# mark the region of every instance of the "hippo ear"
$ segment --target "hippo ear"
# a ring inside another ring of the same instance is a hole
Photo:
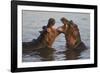
[[[39,31],[39,33],[42,33],[44,31]]]

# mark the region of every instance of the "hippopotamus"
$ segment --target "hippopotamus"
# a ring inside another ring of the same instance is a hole
[[[78,26],[71,20],[70,22],[68,19],[67,19],[63,17],[64,18],[61,18],[62,23],[64,24],[63,28],[63,32],[61,32],[65,35],[66,43],[66,47],[69,49],[87,49],[86,45],[85,45],[81,39],[81,38]]]
[[[60,30],[54,27],[55,21],[53,18],[50,18],[48,22],[47,26],[43,26],[42,31],[40,31],[40,34],[38,38],[36,39],[31,40],[33,41],[27,42],[23,42],[22,44],[23,52],[30,52],[43,48],[41,49],[46,48],[52,48],[52,45],[58,35],[61,33]],[[60,27],[59,26],[59,28],[60,28]],[[62,28],[61,27],[61,29],[62,29]]]

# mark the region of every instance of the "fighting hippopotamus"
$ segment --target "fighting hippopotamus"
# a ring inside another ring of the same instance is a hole
[[[55,19],[51,18],[48,20],[48,22],[47,26],[43,26],[43,30],[41,31],[40,32],[40,36],[36,39],[34,39],[30,42],[24,42],[22,43],[23,51],[24,52],[31,52],[35,50],[41,49],[42,47],[42,49],[45,48],[52,48],[52,45],[55,40],[55,39],[61,32],[59,29],[54,27],[55,21]],[[60,28],[60,27],[59,26],[59,28]],[[61,27],[61,29],[62,29],[62,28]]]
[[[63,32],[65,36],[66,41],[66,45],[68,49],[82,49],[80,50],[84,49],[88,49],[87,48],[83,42],[82,42],[79,30],[78,26],[71,20],[72,21],[70,21],[63,17],[64,18],[61,18],[62,23],[64,24],[63,27]]]

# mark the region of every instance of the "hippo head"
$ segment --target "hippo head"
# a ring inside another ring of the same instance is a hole
[[[70,21],[64,17],[63,18],[62,16],[61,21],[63,24],[62,26],[58,27],[58,30],[62,33],[66,33],[69,27],[69,23]]]

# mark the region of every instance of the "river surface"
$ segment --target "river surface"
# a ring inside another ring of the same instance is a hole
[[[55,26],[57,27],[62,25],[61,21],[60,20],[61,17],[65,17],[69,19],[69,20],[73,20],[73,22],[77,24],[79,28],[81,36],[82,41],[84,42],[88,49],[81,52],[78,52],[76,49],[75,51],[71,50],[67,50],[67,48],[65,48],[65,44],[66,42],[64,36],[64,34],[61,34],[58,36],[53,44],[53,50],[49,49],[40,50],[40,52],[36,52],[36,51],[29,54],[24,54],[23,52],[22,61],[25,62],[32,62],[47,61],[56,61],[67,60],[82,59],[89,59],[90,57],[90,14],[88,13],[83,13],[61,12],[53,12],[37,11],[31,11],[23,10],[22,13],[22,23],[23,27],[21,28],[23,28],[22,33],[23,31],[22,38],[23,42],[28,42],[32,40],[32,39],[36,39],[39,35],[40,33],[38,32],[42,30],[42,26],[47,25],[48,19],[52,17],[53,18],[55,18],[56,22]]]

